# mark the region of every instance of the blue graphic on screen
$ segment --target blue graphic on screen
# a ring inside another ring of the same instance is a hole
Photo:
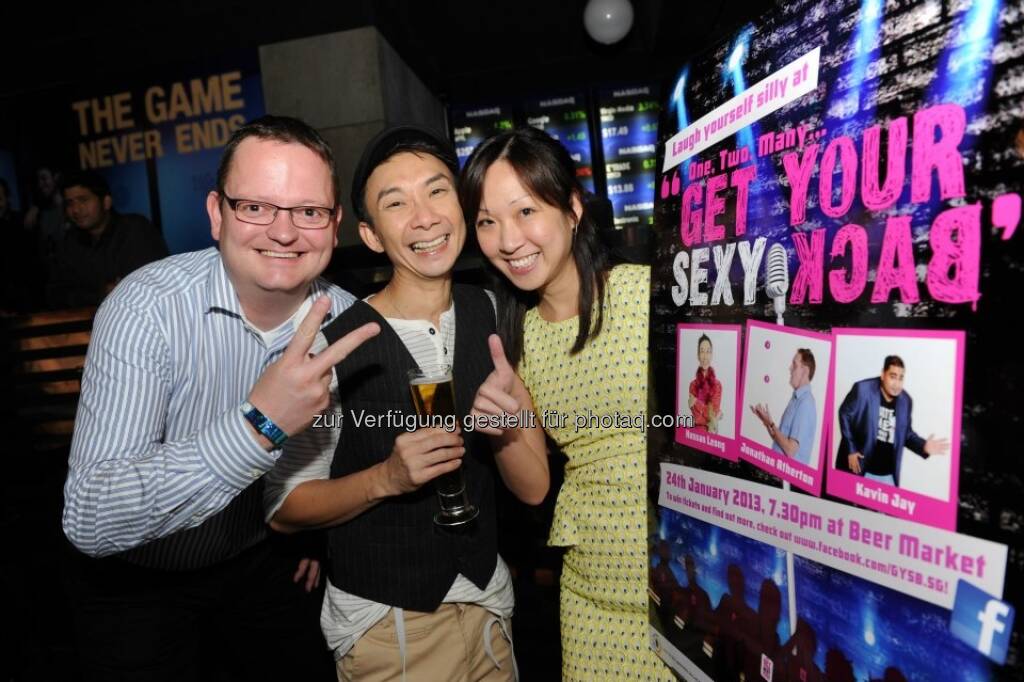
[[[585,121],[584,123],[562,129],[558,128],[547,130],[553,137],[561,142],[569,152],[577,167],[577,178],[585,191],[594,193],[595,187],[592,171],[592,160],[590,136]]]
[[[982,656],[950,634],[948,610],[797,556],[795,560],[795,586],[798,618],[806,622],[815,637],[817,647],[812,660],[823,672],[830,657],[832,666],[842,659],[851,666],[857,680],[898,679],[892,671],[886,678],[886,669],[895,668],[908,680],[950,680],[949,671],[956,671],[955,679],[961,682],[982,682],[992,678],[991,664]]]
[[[781,643],[790,637],[788,614],[785,562],[786,553],[780,549],[661,506],[659,510],[661,517],[658,539],[669,543],[671,558],[670,568],[681,586],[689,586],[684,563],[687,555],[692,557],[695,565],[698,584],[708,595],[713,609],[717,608],[729,591],[728,576],[730,565],[739,566],[745,579],[743,600],[752,610],[758,611],[763,581],[770,580],[778,588],[782,598],[780,618],[775,631]],[[652,568],[660,562],[656,551],[651,559]]]
[[[968,109],[969,114],[985,104],[985,97],[990,90],[989,84],[992,64],[992,47],[997,37],[997,24],[1000,2],[996,0],[976,0],[961,17],[958,28],[963,38],[963,42],[953,41],[947,46],[939,61],[937,72],[939,77],[934,81],[929,92],[929,102],[956,102]]]
[[[203,249],[213,245],[206,207],[207,194],[216,186],[216,173],[226,137],[231,131],[228,121],[249,121],[262,115],[264,110],[261,80],[259,73],[247,73],[241,80],[241,97],[246,105],[242,108],[230,110],[191,120],[197,127],[191,128],[186,140],[187,149],[197,151],[179,152],[175,142],[175,129],[182,121],[160,128],[166,154],[156,161],[162,228],[171,254]]]
[[[881,37],[880,22],[883,6],[882,0],[862,0],[857,27],[853,41],[853,51],[856,56],[848,65],[843,79],[853,85],[846,96],[854,100],[863,117],[873,117],[874,114],[878,81],[870,78],[870,89],[864,87],[869,63],[880,56]]]
[[[621,228],[628,224],[648,225],[652,220],[655,189],[659,104],[649,85],[603,91],[600,96],[601,133],[607,185],[607,194],[613,206],[615,227]]]
[[[17,211],[21,210],[20,203],[20,196],[18,188],[17,178],[13,155],[9,152],[5,150],[0,150],[0,177],[6,182],[9,189],[8,194],[8,202],[11,210]]]
[[[958,584],[949,626],[953,635],[999,664],[1005,663],[1015,616],[1015,610],[1012,605],[1003,602],[968,582],[961,579]]]
[[[138,161],[97,170],[106,180],[110,187],[114,210],[124,214],[133,213],[142,215],[152,220],[152,212],[146,161]]]
[[[514,129],[514,122],[511,114],[507,107],[495,104],[456,109],[451,112],[452,137],[460,169],[464,166],[470,156],[477,146],[490,137],[503,131]]]
[[[487,138],[480,129],[469,125],[455,127],[455,134],[456,152],[460,169],[461,170],[465,165],[475,148]]]
[[[577,177],[585,191],[593,193],[595,189],[593,177],[593,160],[587,110],[585,98],[580,94],[547,97],[528,102],[525,113],[527,124],[545,131],[563,144],[576,164]]]

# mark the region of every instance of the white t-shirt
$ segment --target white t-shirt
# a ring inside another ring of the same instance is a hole
[[[266,347],[270,348],[280,335],[297,328],[312,307],[313,297],[307,297],[293,315],[286,320],[277,327],[268,331],[261,330],[247,318],[243,311],[241,315],[242,319],[250,330],[261,338]]]

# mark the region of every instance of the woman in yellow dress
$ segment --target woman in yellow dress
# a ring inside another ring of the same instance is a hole
[[[650,648],[647,622],[646,477],[645,409],[647,398],[649,268],[624,264],[613,268],[584,207],[574,164],[565,148],[542,131],[526,128],[500,134],[479,145],[463,170],[460,193],[467,221],[474,223],[481,250],[502,277],[497,288],[499,329],[508,356],[528,388],[545,429],[568,457],[564,483],[559,493],[549,544],[568,548],[563,561],[560,602],[563,680],[675,680],[674,676]]]

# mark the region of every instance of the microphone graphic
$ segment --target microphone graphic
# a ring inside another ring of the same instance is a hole
[[[769,249],[767,257],[765,293],[773,299],[774,309],[777,316],[777,324],[784,325],[783,314],[786,308],[786,297],[789,287],[788,258],[785,248],[777,242]]]

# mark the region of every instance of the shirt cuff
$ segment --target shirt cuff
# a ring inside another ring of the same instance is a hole
[[[280,448],[268,453],[255,438],[239,406],[230,409],[199,434],[197,443],[200,455],[215,474],[229,485],[239,490],[245,489],[272,468],[281,452]]]

